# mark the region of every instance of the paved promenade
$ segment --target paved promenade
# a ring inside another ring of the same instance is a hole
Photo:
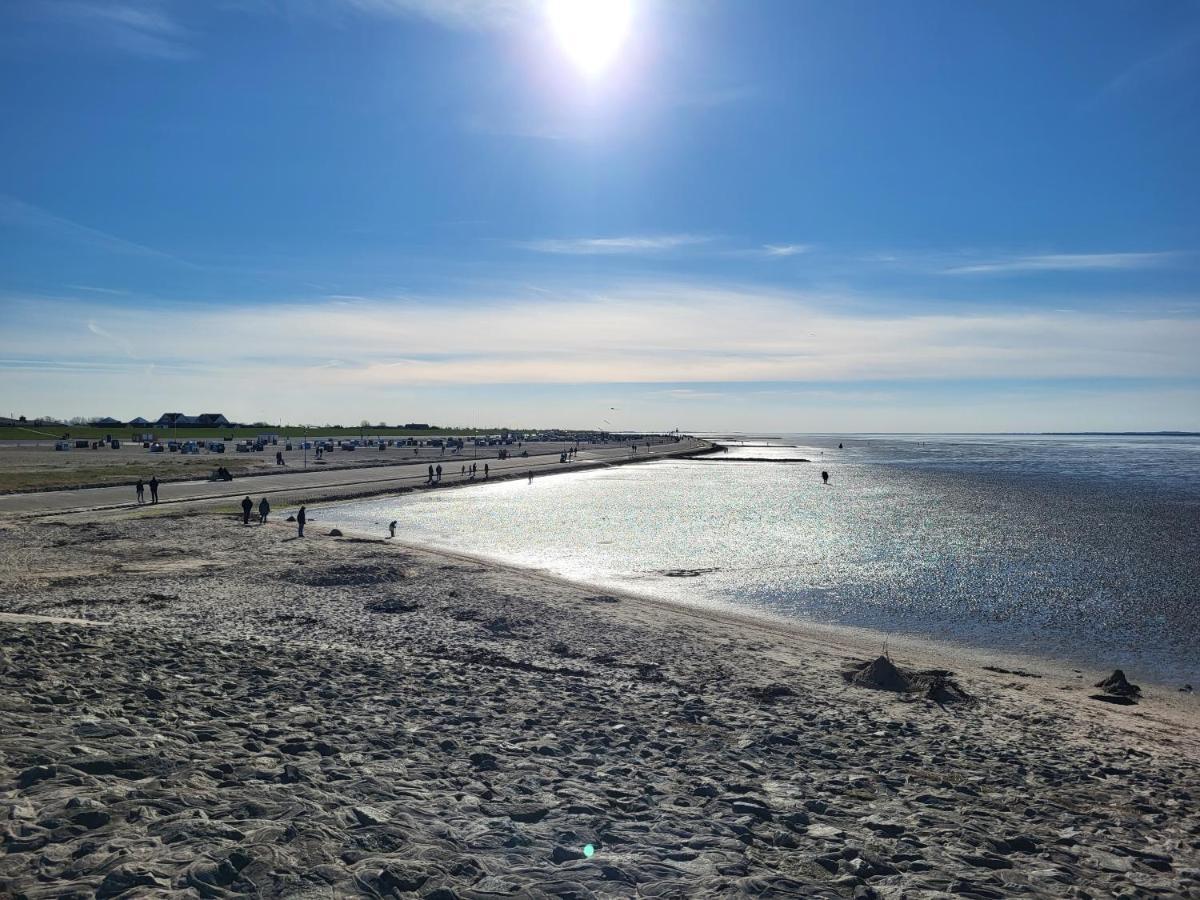
[[[241,497],[249,494],[256,499],[267,495],[274,503],[299,501],[319,495],[323,497],[354,496],[423,486],[428,478],[429,459],[414,463],[400,463],[393,466],[299,471],[240,478],[231,482],[195,481],[163,483],[160,487],[160,506]],[[479,482],[483,480],[484,463],[488,463],[492,480],[532,471],[537,475],[582,469],[594,464],[619,463],[679,455],[703,449],[707,445],[702,441],[688,439],[640,448],[635,456],[627,446],[582,450],[571,463],[560,464],[558,452],[500,460],[493,458],[474,460],[467,456],[448,456],[433,463],[443,465],[442,487],[463,483],[459,467],[477,462]],[[0,495],[0,516],[33,515],[81,510],[131,508],[136,506],[133,485]]]

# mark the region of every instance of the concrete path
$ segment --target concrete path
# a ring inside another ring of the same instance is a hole
[[[164,483],[160,487],[158,508],[186,502],[241,498],[249,493],[256,501],[264,495],[272,498],[274,505],[280,505],[280,501],[300,500],[317,495],[384,493],[394,489],[418,487],[427,483],[429,461],[396,465],[283,473],[236,479],[232,482],[193,481]],[[574,462],[560,464],[558,453],[498,460],[494,458],[478,460],[478,482],[482,481],[484,462],[489,465],[492,479],[532,471],[539,474],[583,468],[599,463],[620,463],[679,455],[703,449],[706,445],[703,441],[684,439],[679,442],[656,445],[632,455],[627,446],[581,451]],[[33,515],[83,510],[135,508],[133,485],[0,495],[0,516]],[[443,467],[442,487],[462,483],[460,467],[473,461],[467,457],[449,456],[440,461]]]

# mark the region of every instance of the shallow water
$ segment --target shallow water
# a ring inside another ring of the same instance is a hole
[[[331,506],[312,514],[321,524],[381,534],[393,518],[403,538],[546,569],[568,577],[674,601],[938,638],[1125,668],[1143,678],[1197,683],[1200,673],[1200,440],[1192,438],[1005,438],[950,435],[905,437],[755,436],[718,457],[620,467],[473,487]],[[821,484],[820,470],[830,471],[830,485]],[[736,461],[753,457],[777,462]]]

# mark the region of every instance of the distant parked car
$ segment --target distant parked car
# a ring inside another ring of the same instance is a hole
[[[164,446],[160,443],[156,442],[151,444],[149,448],[152,453],[159,453],[164,452]]]
[[[69,441],[64,440],[60,440],[55,442],[55,451],[66,451],[71,449],[71,445]]]
[[[225,453],[225,443],[218,441],[209,441],[207,446],[210,452],[219,453]]]

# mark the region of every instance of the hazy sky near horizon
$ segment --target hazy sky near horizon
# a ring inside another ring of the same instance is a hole
[[[1200,2],[818,2],[775,0],[14,0],[0,7],[0,414],[148,416],[175,409],[285,422],[427,421],[450,424],[814,431],[1200,430]]]

